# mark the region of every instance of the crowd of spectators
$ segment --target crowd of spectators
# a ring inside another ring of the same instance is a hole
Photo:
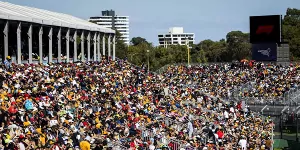
[[[181,66],[171,66],[163,74],[154,74],[147,72],[145,68],[134,66],[123,60],[112,61],[103,58],[101,62],[45,64],[28,64],[5,66],[0,67],[0,98],[1,106],[0,113],[0,128],[1,134],[0,149],[18,149],[22,150],[41,149],[80,149],[84,150],[95,149],[120,149],[141,150],[170,149],[174,150],[185,149],[195,149],[199,150],[212,149],[224,150],[229,149],[250,149],[254,150],[271,149],[272,145],[272,131],[274,124],[269,118],[265,118],[253,112],[240,102],[224,100],[223,98],[231,97],[233,90],[238,88],[244,83],[251,81],[256,83],[250,91],[243,93],[243,96],[266,96],[270,95],[281,96],[290,88],[298,85],[297,66],[282,67],[273,65],[265,66],[261,64],[249,65],[218,65],[187,67]]]
[[[171,76],[173,80],[179,80],[182,78],[186,78],[186,82],[200,86],[200,88],[211,95],[217,96],[226,99],[237,98],[252,98],[256,100],[272,101],[276,99],[282,100],[286,93],[292,89],[296,89],[300,83],[299,76],[300,66],[291,64],[290,66],[273,65],[261,63],[251,64],[252,65],[246,64],[236,64],[224,64],[218,65],[218,64],[202,66],[195,66],[191,67],[185,66],[173,66],[163,73],[165,73],[166,77]]]

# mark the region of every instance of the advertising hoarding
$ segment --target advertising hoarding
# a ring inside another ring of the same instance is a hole
[[[250,43],[264,43],[269,42],[280,43],[281,39],[281,15],[271,15],[269,16],[251,16],[250,19]]]
[[[252,59],[258,61],[276,61],[277,59],[277,44],[275,43],[265,43],[261,44],[252,44]]]

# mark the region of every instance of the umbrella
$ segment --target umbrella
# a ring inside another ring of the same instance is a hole
[[[242,59],[241,62],[248,62],[248,60],[246,59]]]

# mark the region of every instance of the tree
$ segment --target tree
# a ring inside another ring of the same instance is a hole
[[[120,32],[116,31],[116,57],[122,59],[124,59],[128,57],[127,54],[128,47],[127,46],[121,38],[121,36]]]
[[[148,42],[147,42],[145,38],[139,37],[134,37],[132,38],[130,43],[132,44],[130,45],[136,46],[140,44],[145,43],[149,45],[152,45]]]
[[[292,8],[288,8],[284,17],[283,24],[283,29],[282,33],[283,39],[284,42],[288,42],[289,44],[291,55],[294,59],[299,60],[300,58],[300,18],[300,10],[298,9]]]
[[[251,48],[249,41],[249,34],[241,32],[242,31],[232,31],[228,33],[226,37],[227,45],[227,56],[230,56],[226,59],[229,60],[240,60],[245,58],[249,58],[251,53],[250,47]]]

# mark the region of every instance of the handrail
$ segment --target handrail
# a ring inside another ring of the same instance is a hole
[[[287,108],[288,110],[289,106],[285,106],[283,110],[280,112],[283,113]]]
[[[266,105],[262,108],[261,112],[263,115],[263,110],[269,105]]]

